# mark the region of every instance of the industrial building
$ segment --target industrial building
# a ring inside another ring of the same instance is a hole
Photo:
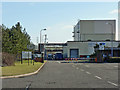
[[[97,43],[100,47],[99,48],[100,50],[104,50],[105,47],[113,47],[111,46],[115,47],[119,47],[118,46],[120,43],[120,41],[112,41],[114,42],[109,41],[105,41],[101,40],[103,41],[68,41],[67,43],[67,47],[66,45],[63,49],[64,58],[68,57],[71,58],[75,58],[86,57],[92,55],[94,52],[94,45],[95,47]]]
[[[91,41],[100,40],[98,41],[105,40],[115,40],[116,28],[116,20],[81,20],[75,25],[74,30],[73,34],[74,32],[73,38],[74,36],[74,41],[88,41],[93,40]]]
[[[97,43],[99,45],[101,50],[104,50],[105,47],[118,47],[118,46],[120,42],[118,41],[116,41],[116,20],[82,20],[78,21],[76,25],[75,24],[73,34],[74,41],[69,41],[67,42],[67,46],[64,47],[63,50],[64,57],[77,58],[85,56],[88,56],[94,53],[94,47]]]
[[[38,47],[40,52],[43,52],[45,48],[48,56],[48,54],[63,53],[63,57],[66,58],[75,58],[86,57],[91,55],[95,52],[94,47],[94,46],[99,45],[99,50],[100,50],[104,51],[106,47],[107,48],[111,49],[110,48],[112,47],[117,48],[120,43],[120,41],[116,41],[116,20],[80,20],[80,22],[79,20],[75,26],[74,25],[73,38],[75,40],[71,41],[67,41],[66,43],[45,43],[47,44],[43,43],[38,45],[40,47]],[[120,56],[119,54],[118,56]]]
[[[62,53],[63,53],[63,47],[68,45],[65,43],[42,43],[38,45],[38,49],[40,49],[37,51],[42,52],[44,52],[45,49],[46,51],[47,56],[49,54]]]

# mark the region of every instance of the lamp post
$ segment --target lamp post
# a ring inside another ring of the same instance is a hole
[[[111,57],[113,57],[113,25],[111,23],[107,22],[106,24],[112,25],[111,26],[111,38],[112,40],[111,45],[112,43],[111,48]]]
[[[44,58],[46,61],[47,57],[47,52],[46,47],[47,35],[45,33],[45,37],[44,48]]]
[[[40,54],[42,50],[41,49],[41,35],[43,30],[45,31],[46,29],[41,29],[40,32]]]

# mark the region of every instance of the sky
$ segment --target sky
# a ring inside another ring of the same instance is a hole
[[[31,41],[35,44],[37,44],[37,38],[40,40],[40,30],[44,29],[44,28],[48,29],[46,31],[42,31],[42,43],[44,40],[44,35],[47,34],[48,42],[48,43],[53,42],[60,42],[64,43],[68,41],[72,41],[73,39],[73,27],[78,21],[79,20],[85,20],[104,19],[117,19],[118,17],[117,11],[118,9],[118,2],[2,2],[2,23],[6,26],[10,28],[18,22],[20,22],[23,28],[26,28],[27,33],[31,36]],[[41,41],[38,41],[39,42]]]

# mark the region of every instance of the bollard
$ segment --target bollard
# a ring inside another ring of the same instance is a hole
[[[74,60],[76,58],[73,58],[73,62]]]
[[[95,62],[97,62],[97,58],[95,58]]]
[[[65,62],[67,60],[65,57]]]
[[[77,62],[77,57],[76,60]]]

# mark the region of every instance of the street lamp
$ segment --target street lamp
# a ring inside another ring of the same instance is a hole
[[[47,35],[45,33],[45,37],[44,48],[44,58],[46,61],[47,57],[47,52],[46,47]]]
[[[47,29],[41,29],[40,32],[40,54],[41,52],[41,37],[42,31],[45,31]]]
[[[112,45],[111,50],[111,55],[113,58],[113,25],[110,23],[108,22],[105,24],[110,25],[111,25],[111,36],[112,42],[110,43],[112,43],[111,47]]]

